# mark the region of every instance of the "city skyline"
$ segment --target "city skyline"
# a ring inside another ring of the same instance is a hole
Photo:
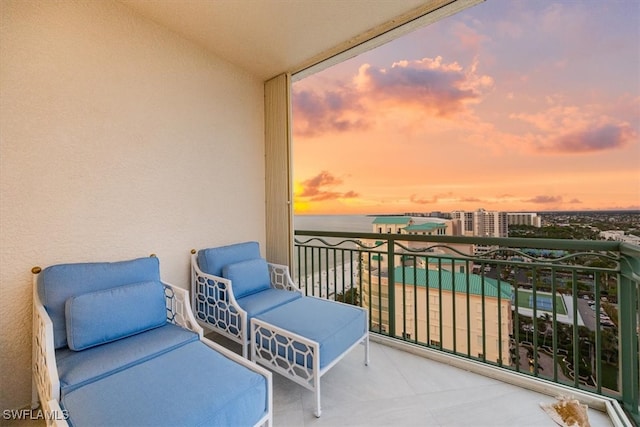
[[[294,83],[292,96],[293,116],[294,213],[299,214],[354,214],[488,209],[498,211],[524,212],[640,209],[640,48],[640,4],[636,2],[530,2],[498,0],[481,4]]]

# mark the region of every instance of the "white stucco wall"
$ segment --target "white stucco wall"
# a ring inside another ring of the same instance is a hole
[[[251,239],[265,241],[263,83],[179,36],[131,12],[127,7],[114,1],[47,1],[1,0],[0,51],[0,236],[1,240],[0,267],[0,409],[18,408],[30,403],[31,317],[31,267],[67,262],[108,261],[158,254],[162,275],[165,280],[188,288],[190,249]]]

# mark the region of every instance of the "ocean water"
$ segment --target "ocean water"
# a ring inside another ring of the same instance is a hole
[[[301,288],[305,288],[309,294],[325,296],[343,292],[351,287],[356,286],[359,279],[359,259],[356,244],[348,242],[339,246],[345,251],[317,248],[326,246],[322,242],[309,236],[295,236],[296,242],[318,247],[312,249],[308,247],[294,250],[295,264],[292,269],[296,280]],[[293,220],[294,230],[347,232],[366,233],[374,233],[373,221],[377,219],[375,215],[294,215]],[[415,223],[446,221],[439,218],[413,217]],[[346,239],[338,237],[322,237],[322,240],[330,244],[336,244]]]
[[[373,228],[372,224],[376,216],[360,215],[294,215],[294,229],[299,230],[327,231],[350,232],[372,232]]]
[[[356,252],[344,251],[336,251],[307,248],[295,253],[295,269],[294,274],[300,287],[306,290],[309,295],[329,297],[337,293],[342,293],[352,287],[357,286],[359,271],[359,260]],[[375,216],[359,215],[295,215],[294,220],[294,230],[350,232],[372,232]],[[327,243],[334,244],[345,239],[339,238],[322,237]],[[356,245],[347,243],[340,247],[356,249]],[[309,236],[298,236],[296,240],[307,241]],[[309,243],[323,246],[322,242],[316,241]]]
[[[318,246],[314,248],[308,247],[294,250],[295,265],[292,273],[301,288],[306,289],[308,294],[325,296],[343,292],[353,286],[357,286],[359,271],[359,262],[356,244],[348,242],[339,245],[346,251],[326,249],[324,243],[309,236],[295,236],[295,242],[310,246]],[[341,232],[363,232],[370,233],[375,232],[372,222],[376,219],[376,215],[294,215],[294,230]],[[415,223],[445,221],[438,218],[414,217]],[[321,237],[323,241],[333,245],[345,240],[344,238]]]

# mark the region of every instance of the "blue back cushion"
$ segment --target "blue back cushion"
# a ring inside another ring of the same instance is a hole
[[[55,265],[45,268],[38,276],[38,294],[53,323],[54,335],[54,345],[56,349],[65,347],[67,343],[65,313],[65,304],[67,299],[79,295],[134,283],[149,281],[160,281],[159,264],[158,257],[147,257],[127,261],[115,262],[64,264]]]
[[[225,246],[200,250],[197,257],[198,265],[201,271],[205,273],[221,277],[223,276],[222,269],[227,265],[243,261],[260,258],[259,242],[244,242]]]
[[[270,277],[266,260],[260,258],[244,261],[226,265],[222,271],[222,277],[229,279],[232,283],[233,295],[238,299],[270,288]]]
[[[166,324],[166,311],[163,285],[156,281],[136,283],[70,297],[66,302],[65,309],[67,340],[69,348],[77,351],[113,341],[155,328]]]

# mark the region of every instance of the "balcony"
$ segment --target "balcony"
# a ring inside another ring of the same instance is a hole
[[[307,294],[369,307],[371,336],[371,365],[363,365],[363,350],[356,348],[322,378],[323,416],[317,420],[313,415],[313,392],[274,374],[274,426],[328,425],[547,426],[556,425],[541,408],[539,403],[554,403],[557,396],[573,396],[589,406],[590,426],[630,426],[638,423],[639,375],[638,339],[640,248],[617,242],[484,238],[306,231],[296,230],[294,277]],[[239,346],[213,333],[208,336],[239,353]],[[28,420],[11,425],[44,425],[43,420]]]
[[[385,369],[402,371],[392,387],[374,365],[375,378],[359,380],[378,382],[392,400],[392,390],[409,386],[415,407],[405,409],[415,417],[432,407],[419,400],[427,393],[450,395],[455,401],[433,410],[460,412],[463,406],[475,407],[481,420],[508,412],[512,425],[537,425],[539,404],[558,395],[572,395],[609,414],[611,424],[638,422],[639,384],[638,332],[639,316],[640,248],[619,242],[467,237],[312,231],[296,230],[294,277],[306,294],[342,301],[368,307],[373,340],[381,344],[375,351],[383,357]],[[498,396],[522,395],[528,409],[517,410]],[[502,390],[492,398],[477,390],[477,380]],[[450,421],[443,415],[435,423],[463,425],[461,418]],[[391,401],[382,405],[381,414],[398,410]],[[445,370],[450,382],[437,383]],[[348,368],[357,372],[361,369],[357,363]],[[603,414],[599,412],[589,418],[597,419]]]
[[[497,374],[490,369],[477,374],[446,360],[438,360],[438,352],[376,335],[372,339],[370,350],[371,362],[369,366],[363,365],[363,348],[353,350],[322,378],[323,415],[318,419],[313,415],[314,397],[312,392],[278,375],[274,375],[274,426],[446,426],[537,426],[553,426],[557,424],[540,408],[540,403],[555,403],[556,399],[545,392],[546,384],[518,385],[493,377]],[[614,422],[606,412],[616,409],[581,395],[580,400],[589,403],[588,417],[591,427],[626,426],[624,422]],[[241,352],[240,345],[212,332],[208,337],[237,352]]]

